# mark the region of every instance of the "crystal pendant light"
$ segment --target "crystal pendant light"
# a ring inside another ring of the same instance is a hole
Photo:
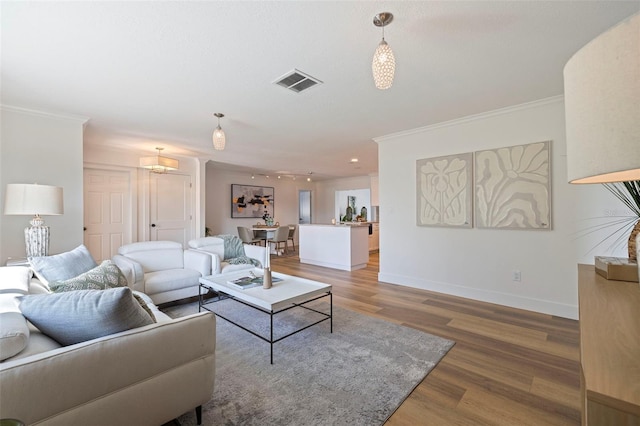
[[[376,88],[383,90],[390,88],[392,86],[395,72],[395,58],[391,48],[384,39],[384,27],[392,22],[393,18],[392,14],[388,12],[384,12],[376,15],[373,20],[374,25],[382,28],[382,39],[377,48],[374,54],[372,64],[372,71]]]
[[[213,114],[218,118],[218,125],[214,131],[212,136],[214,149],[217,150],[224,150],[225,146],[226,138],[225,134],[220,125],[220,118],[224,117],[224,114],[220,113]]]

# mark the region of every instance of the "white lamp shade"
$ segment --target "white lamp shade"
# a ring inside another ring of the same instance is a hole
[[[4,215],[61,215],[64,213],[63,208],[63,188],[49,185],[27,184],[8,184],[6,188],[4,211]]]
[[[144,157],[140,159],[140,166],[147,169],[154,170],[164,171],[173,170],[178,170],[179,166],[179,161],[171,158],[158,155],[159,156],[148,157]]]
[[[395,72],[395,58],[390,46],[386,42],[385,40],[382,40],[375,51],[372,63],[372,71],[376,88],[383,90],[390,88],[392,86]]]
[[[219,125],[214,131],[212,136],[214,149],[217,150],[224,150],[226,141],[226,136],[224,132]]]
[[[580,50],[569,60],[564,69],[567,160],[568,181],[572,183],[598,183],[640,180],[640,14],[636,14],[603,33]]]

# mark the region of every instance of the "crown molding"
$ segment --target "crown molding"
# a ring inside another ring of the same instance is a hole
[[[408,130],[395,133],[374,138],[373,139],[376,143],[384,142],[406,136],[432,131],[437,129],[455,126],[496,116],[555,103],[564,101],[564,94],[551,97],[498,109],[459,118],[418,128]]]
[[[89,121],[89,117],[82,116],[69,114],[48,112],[10,105],[0,104],[0,110],[10,112],[15,112],[37,116],[51,118],[62,119],[66,120],[77,121],[84,125]]]

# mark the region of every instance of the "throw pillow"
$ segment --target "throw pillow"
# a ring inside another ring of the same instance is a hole
[[[0,294],[7,293],[18,293],[27,294],[29,291],[29,287],[31,276],[31,271],[28,267],[22,266],[9,266],[5,267],[0,267]]]
[[[29,257],[29,261],[38,278],[46,284],[53,281],[58,281],[70,279],[90,270],[98,266],[86,247],[81,245],[70,251],[56,255],[39,257]]]
[[[30,335],[26,320],[22,314],[18,312],[2,312],[0,315],[0,361],[7,359],[21,352],[27,346]]]
[[[49,282],[49,288],[54,292],[63,292],[77,290],[104,290],[110,288],[123,287],[127,287],[127,280],[119,268],[111,260],[105,260],[98,266],[86,272],[68,280]]]
[[[150,307],[147,302],[141,294],[137,292],[133,292],[133,295],[135,299],[139,304],[149,315],[154,323],[158,321],[157,320]]]
[[[227,259],[225,261],[230,264],[234,265],[243,264],[250,264],[257,267],[262,268],[262,264],[258,260],[245,256],[241,256],[233,258]]]
[[[152,324],[153,320],[134,298],[131,290],[127,286],[104,290],[90,290],[74,291],[44,295],[32,295],[22,296],[20,308],[25,317],[43,333],[65,346]]]

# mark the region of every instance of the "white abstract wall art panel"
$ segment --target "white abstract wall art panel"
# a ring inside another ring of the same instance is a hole
[[[543,229],[551,229],[550,218],[550,141],[529,144],[475,152],[474,156],[475,214],[476,226],[480,228]]]
[[[472,165],[473,160],[472,153],[461,154],[417,160],[416,165],[417,220],[417,226],[423,226],[468,227],[472,227]]]

